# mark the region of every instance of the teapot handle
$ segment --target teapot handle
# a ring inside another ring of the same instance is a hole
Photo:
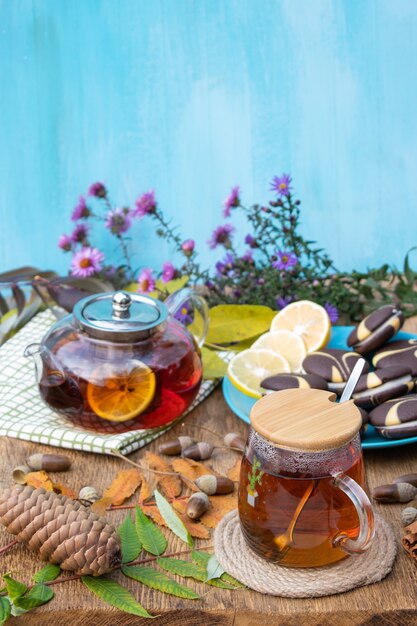
[[[205,299],[190,288],[184,288],[170,295],[164,302],[168,309],[169,313],[179,321],[186,325],[187,319],[191,319],[190,312],[190,304],[192,304],[191,310],[194,309],[194,320],[192,323],[192,328],[189,328],[198,343],[199,347],[203,345],[207,334],[209,322],[209,310]],[[197,318],[196,313],[200,314]]]
[[[361,553],[368,549],[374,535],[374,517],[371,504],[367,495],[360,485],[354,480],[345,474],[341,473],[333,474],[334,481],[334,485],[339,488],[349,497],[356,509],[359,519],[360,526],[359,535],[355,540],[350,538],[346,533],[340,531],[333,540],[333,545],[339,547],[349,554]]]

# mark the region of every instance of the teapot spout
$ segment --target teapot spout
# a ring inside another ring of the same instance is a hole
[[[28,358],[32,358],[34,362],[36,375],[36,379],[39,385],[46,377],[53,376],[60,379],[65,380],[65,373],[57,357],[44,345],[40,343],[32,343],[27,346],[24,352],[24,356]]]

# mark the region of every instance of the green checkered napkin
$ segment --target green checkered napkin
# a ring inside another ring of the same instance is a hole
[[[144,446],[169,429],[173,424],[159,428],[138,430],[116,435],[106,435],[98,434],[72,426],[67,420],[47,407],[40,397],[35,377],[35,370],[32,360],[23,357],[24,349],[29,343],[41,341],[45,333],[56,320],[49,310],[38,314],[23,328],[0,348],[0,435],[12,437],[53,446],[105,454],[109,454],[113,448],[127,454]],[[191,411],[209,395],[216,385],[217,381],[203,381],[198,394],[190,408],[182,415],[180,420]]]

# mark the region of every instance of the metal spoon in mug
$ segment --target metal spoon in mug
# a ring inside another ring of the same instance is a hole
[[[295,526],[302,511],[306,503],[314,489],[320,480],[313,480],[307,488],[300,500],[296,508],[293,516],[286,531],[273,539],[275,546],[279,549],[280,553],[277,561],[280,561],[286,554],[293,543],[293,534]],[[362,373],[365,363],[364,359],[360,358],[355,365],[350,375],[340,399],[340,403],[350,400],[352,394]]]

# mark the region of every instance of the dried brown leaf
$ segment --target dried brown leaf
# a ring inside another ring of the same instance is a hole
[[[33,472],[26,474],[26,484],[31,486],[35,488],[43,488],[47,491],[53,491],[53,485],[52,481],[48,475],[43,469],[39,471]]]
[[[228,470],[227,475],[232,481],[237,482],[239,481],[240,475],[241,463],[242,459],[238,458],[234,466],[233,466]]]
[[[231,494],[214,496],[210,497],[210,507],[206,513],[202,516],[200,521],[206,526],[210,528],[215,528],[220,522],[223,517],[229,512],[237,508],[237,496],[236,492]]]
[[[182,485],[180,477],[175,475],[170,475],[156,474],[157,484],[158,487],[167,498],[174,498],[180,495],[182,490]],[[172,472],[172,469],[166,460],[160,456],[150,451],[147,451],[141,460],[141,464],[143,464],[150,468],[159,472]]]
[[[176,510],[179,518],[181,519],[191,536],[195,538],[205,539],[209,539],[211,535],[207,527],[203,526],[201,523],[192,521],[186,514],[187,500],[175,500],[171,503]],[[143,509],[145,513],[149,515],[156,523],[165,526],[166,525],[157,508],[156,505],[146,505]]]
[[[91,509],[101,516],[109,505],[120,505],[135,492],[140,485],[142,480],[141,472],[135,468],[119,471],[115,478],[110,485],[105,491],[102,498],[93,504]]]
[[[177,458],[171,463],[173,470],[180,474],[188,480],[184,480],[185,485],[189,488],[195,491],[199,490],[193,483],[198,478],[206,474],[218,475],[211,468],[199,462],[184,458]]]

